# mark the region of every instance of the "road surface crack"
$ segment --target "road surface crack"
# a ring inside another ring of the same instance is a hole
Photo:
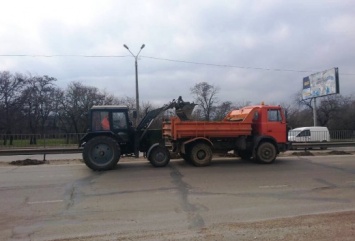
[[[188,198],[189,194],[190,187],[187,183],[182,180],[183,176],[179,171],[174,165],[169,165],[172,170],[170,174],[172,178],[172,182],[177,188],[181,206],[182,210],[186,213],[187,213],[188,224],[188,228],[190,229],[194,229],[203,228],[205,225],[204,221],[200,214],[199,215],[198,209],[195,204],[190,203]]]

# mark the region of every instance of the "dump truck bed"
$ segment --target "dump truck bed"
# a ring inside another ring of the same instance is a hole
[[[215,122],[207,121],[182,121],[178,118],[172,117],[169,122],[163,122],[163,136],[173,140],[188,138],[202,137],[211,138],[226,138],[237,137],[243,135],[251,135],[252,129],[252,122],[246,121],[241,122],[229,121],[213,121]]]

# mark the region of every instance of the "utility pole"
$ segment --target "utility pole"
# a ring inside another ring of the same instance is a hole
[[[316,97],[314,97],[313,100],[313,118],[314,126],[317,126],[317,120],[316,105]]]
[[[145,44],[142,45],[138,53],[139,54],[134,55],[130,50],[128,46],[126,44],[122,45],[128,50],[135,59],[135,72],[136,90],[136,104],[137,118],[135,120],[135,124],[136,128],[138,125],[139,107],[139,96],[138,79],[138,57],[141,51],[145,46]]]

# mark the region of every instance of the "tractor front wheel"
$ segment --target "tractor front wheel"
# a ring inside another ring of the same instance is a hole
[[[163,167],[167,165],[170,161],[170,155],[169,151],[166,147],[160,146],[156,146],[151,152],[148,157],[148,159],[153,166],[156,167]]]

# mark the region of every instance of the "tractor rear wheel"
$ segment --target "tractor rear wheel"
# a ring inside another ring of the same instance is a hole
[[[120,156],[120,148],[118,143],[113,139],[109,137],[105,136],[97,136],[88,141],[84,146],[83,153],[83,158],[86,165],[90,168],[95,171],[103,171],[113,169],[117,164],[119,160]]]
[[[148,159],[153,166],[156,167],[163,167],[167,165],[170,161],[170,155],[169,150],[165,147],[160,146],[156,146],[151,152],[149,155]]]
[[[200,142],[200,143],[195,144],[191,149],[189,157],[193,164],[194,165],[199,167],[211,165],[212,155],[212,151],[209,145]]]

